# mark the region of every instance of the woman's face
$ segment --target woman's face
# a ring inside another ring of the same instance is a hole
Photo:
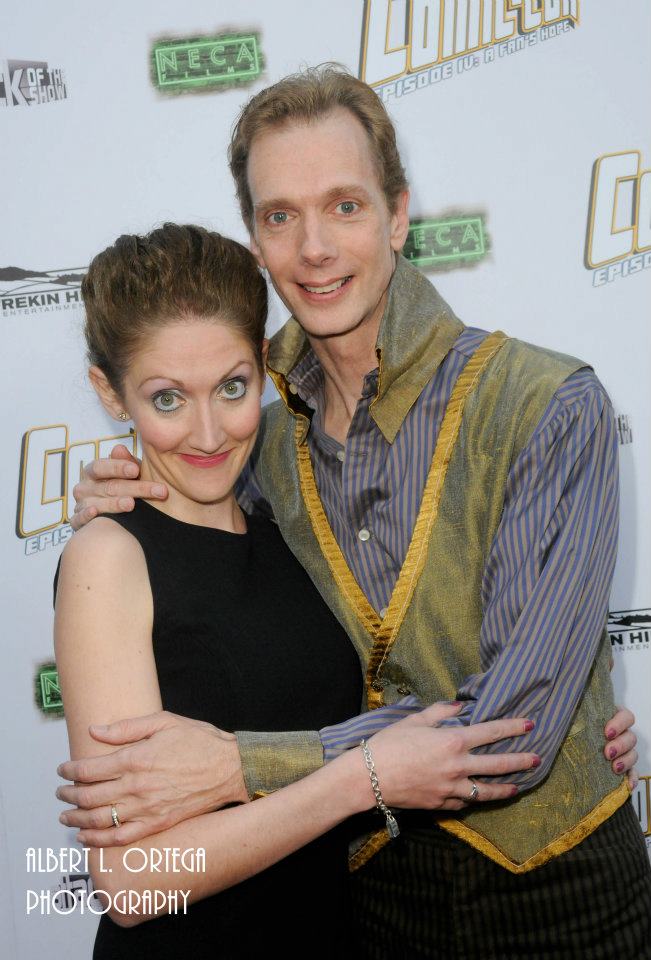
[[[123,400],[140,435],[144,457],[143,473],[170,486],[170,506],[179,496],[197,504],[213,504],[232,499],[233,486],[252,450],[259,422],[263,378],[252,345],[226,322],[192,319],[169,324],[158,329],[144,342],[130,364],[123,385]]]

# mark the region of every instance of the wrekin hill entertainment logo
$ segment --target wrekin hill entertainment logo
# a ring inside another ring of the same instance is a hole
[[[186,39],[162,39],[153,44],[151,57],[153,85],[160,91],[165,93],[204,92],[208,90],[223,90],[238,85],[251,83],[260,76],[263,68],[263,60],[258,33],[254,32],[226,33],[212,37],[198,37]]]
[[[627,277],[651,266],[651,169],[643,169],[640,150],[601,155],[594,163],[588,218],[585,258],[585,266],[593,272],[593,286],[600,286],[622,277]]]
[[[651,609],[639,609],[637,610],[614,611],[609,613],[607,627],[613,652],[640,651],[650,652],[651,646]]]
[[[0,268],[0,306],[3,316],[65,310],[81,304],[81,283],[86,272],[86,267],[47,271],[39,271],[10,266]]]
[[[359,77],[374,87],[385,102],[414,92],[503,57],[508,56],[569,31],[579,22],[579,0],[365,0],[362,28]]]
[[[130,432],[93,439],[71,442],[69,428],[63,424],[31,428],[24,434],[21,447],[19,492],[16,523],[16,536],[25,541],[25,554],[29,556],[68,540],[72,532],[68,522],[74,511],[73,488],[80,478],[84,465],[95,459],[109,456],[111,450],[116,443],[123,443],[132,453],[137,454],[137,433]]]
[[[50,67],[46,61],[0,60],[0,106],[10,107],[19,106],[32,106],[66,99],[68,95],[63,72],[61,68]]]

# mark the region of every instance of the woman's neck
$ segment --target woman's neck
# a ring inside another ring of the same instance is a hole
[[[199,502],[188,497],[171,485],[167,479],[159,475],[143,456],[141,471],[141,479],[164,483],[168,490],[167,500],[148,500],[147,502],[169,516],[186,523],[218,529],[233,533],[242,534],[247,532],[247,525],[245,515],[238,503],[232,490],[221,500],[208,503]]]

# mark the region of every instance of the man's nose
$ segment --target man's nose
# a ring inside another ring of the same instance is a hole
[[[300,253],[304,261],[318,266],[336,257],[336,246],[332,231],[324,217],[316,214],[311,214],[304,217],[302,223],[302,231]]]

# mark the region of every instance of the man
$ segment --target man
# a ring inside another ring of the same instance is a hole
[[[293,317],[271,343],[268,366],[282,399],[268,409],[242,498],[244,505],[274,514],[285,538],[349,633],[366,671],[368,715],[342,728],[298,734],[238,733],[236,737],[169,715],[115,724],[96,737],[115,744],[145,740],[101,760],[64,764],[62,775],[96,785],[61,788],[59,796],[84,808],[65,816],[86,842],[127,843],[197,813],[277,787],[307,773],[381,723],[395,717],[413,692],[426,702],[458,696],[463,703],[459,716],[442,722],[460,728],[499,716],[533,716],[535,727],[516,748],[540,753],[541,764],[513,777],[518,799],[492,810],[481,805],[433,830],[431,818],[405,817],[402,844],[386,846],[387,834],[379,830],[356,851],[354,892],[369,957],[432,956],[454,943],[461,956],[507,956],[479,942],[472,906],[486,922],[500,902],[503,929],[514,930],[514,950],[525,949],[541,900],[522,906],[512,882],[534,867],[553,896],[544,899],[552,915],[584,909],[591,899],[596,924],[604,905],[593,888],[572,878],[575,845],[624,844],[618,818],[627,793],[598,756],[596,733],[611,714],[603,630],[616,541],[616,449],[610,405],[594,375],[579,362],[461,325],[426,280],[399,256],[409,226],[407,185],[390,120],[371,89],[338,70],[324,69],[287,79],[262,92],[245,108],[234,133],[229,157],[253,250]],[[137,467],[122,455],[93,465],[76,491],[80,509],[76,526],[102,511],[130,508],[133,496],[165,496],[165,491],[122,478],[137,476]],[[489,784],[472,782],[472,754],[461,749],[453,776],[442,757],[440,808],[487,799]],[[621,712],[606,726],[607,754],[619,774],[635,761],[634,739]],[[119,809],[123,826],[110,828],[109,805]],[[484,752],[517,749],[504,740]],[[575,956],[554,945],[549,955]],[[580,937],[566,950],[585,950]],[[459,781],[472,788],[459,795]]]

